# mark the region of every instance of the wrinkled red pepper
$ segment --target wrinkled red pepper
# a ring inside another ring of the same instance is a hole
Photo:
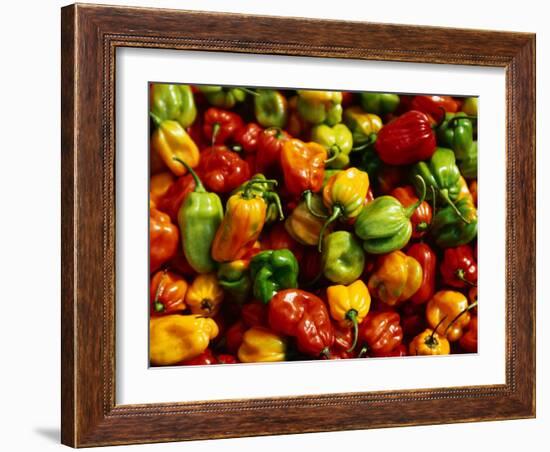
[[[249,328],[257,326],[267,326],[267,306],[263,303],[256,301],[244,304],[241,310],[241,316],[244,323]]]
[[[412,303],[404,303],[400,310],[401,314],[401,324],[404,335],[410,338],[414,337],[422,332],[427,326],[425,311],[425,307],[426,306]]]
[[[243,341],[243,337],[248,328],[241,319],[232,325],[226,330],[225,339],[225,346],[228,351],[233,354],[236,354],[239,348]]]
[[[212,107],[207,110],[204,115],[203,132],[209,144],[216,145],[224,144],[231,139],[233,139],[236,132],[243,127],[243,121],[239,115],[230,111]]]
[[[258,146],[259,137],[263,130],[264,129],[255,123],[248,123],[243,127],[239,129],[235,132],[233,137],[236,144],[246,153],[256,153]]]
[[[169,188],[166,193],[158,202],[158,209],[168,214],[173,222],[177,224],[178,220],[177,218],[179,210],[183,202],[189,193],[193,192],[195,188],[195,184],[193,176],[190,174],[186,174],[186,175],[179,177]]]
[[[327,157],[327,153],[326,148],[319,144],[314,142],[305,143],[297,139],[293,139],[286,141],[281,152],[281,164],[286,188],[291,195],[300,196],[306,191],[317,192],[322,188],[324,178],[325,164]]]
[[[440,269],[443,281],[446,284],[458,288],[465,288],[477,285],[477,264],[471,246],[467,244],[452,248],[445,249],[443,260],[441,263]]]
[[[343,326],[338,322],[333,321],[334,341],[333,345],[330,348],[330,359],[348,359],[354,357],[354,351],[349,351],[353,345],[353,331],[352,327]]]
[[[283,222],[279,222],[272,227],[263,243],[263,247],[266,249],[278,250],[279,249],[287,249],[291,251],[299,262],[302,260],[304,252],[304,247],[295,240],[292,237],[287,231]]]
[[[210,191],[218,193],[229,193],[238,187],[250,178],[251,174],[249,164],[241,158],[235,152],[231,151],[225,146],[215,146],[205,149],[200,155],[200,163],[196,170],[206,188]]]
[[[415,210],[410,218],[411,223],[413,227],[412,238],[420,238],[426,234],[432,220],[432,207],[427,201],[423,201]],[[414,187],[409,185],[395,188],[391,193],[392,196],[399,200],[404,207],[408,207],[416,203],[418,200]]]
[[[388,352],[386,352],[372,353],[371,356],[376,358],[381,357],[400,357],[407,356],[407,348],[404,344],[400,344],[392,350]]]
[[[359,338],[367,345],[369,352],[376,354],[378,353],[383,354],[389,353],[401,344],[403,337],[403,331],[400,322],[400,317],[398,313],[393,311],[385,312],[370,312],[359,326]]]
[[[476,353],[478,348],[478,320],[477,316],[473,316],[468,325],[465,332],[460,339],[459,342],[460,345],[463,350],[470,353]]]
[[[286,132],[277,128],[269,128],[264,130],[259,134],[258,139],[256,158],[256,171],[261,173],[272,174],[274,170],[278,170],[280,165],[280,157],[283,146],[286,141],[290,139],[290,135]]]
[[[430,158],[436,149],[436,138],[428,117],[425,113],[416,110],[412,110],[400,116],[382,127],[378,134],[375,144],[375,149],[382,161],[388,164],[397,165],[406,165]]]
[[[328,356],[330,348],[335,340],[331,320],[325,303],[317,296],[300,289],[287,289],[278,292],[271,300],[269,304],[268,321],[272,330],[285,335],[295,337],[299,351],[305,354],[317,357],[321,355]]]
[[[304,247],[304,251],[302,259],[300,261],[300,266],[299,277],[301,282],[306,284],[314,280],[320,274],[321,270],[321,260],[317,248],[311,247]]]
[[[417,260],[421,265],[423,272],[422,282],[420,287],[409,300],[416,304],[423,304],[430,300],[435,291],[437,264],[437,256],[428,244],[422,242],[418,242],[410,246],[406,253],[408,255]]]
[[[454,113],[458,111],[459,105],[457,101],[450,96],[441,96],[435,95],[431,96],[425,95],[419,95],[421,96],[416,96],[412,99],[410,107],[413,110],[417,110],[427,114],[428,116],[432,118],[433,122],[437,124],[441,122],[444,118],[446,113]]]
[[[217,360],[212,351],[208,347],[204,352],[194,358],[180,363],[182,365],[208,365],[217,364]]]

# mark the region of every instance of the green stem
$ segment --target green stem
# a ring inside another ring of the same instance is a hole
[[[457,215],[464,223],[469,224],[471,223],[462,215],[462,214],[451,199],[450,198],[448,194],[448,192],[445,188],[445,190],[440,190],[440,194],[445,201],[446,202],[450,205]]]
[[[409,219],[413,214],[414,212],[420,205],[424,200],[426,195],[426,184],[424,180],[420,175],[416,175],[416,178],[421,182],[422,192],[422,193],[416,203],[405,209],[405,214]]]
[[[449,330],[450,326],[454,324],[459,318],[467,312],[472,309],[478,305],[478,302],[476,301],[470,305],[456,316],[453,319],[447,326],[444,333],[446,337],[446,335],[448,330]]]
[[[249,193],[253,185],[261,183],[276,186],[278,185],[278,182],[274,179],[266,179],[255,178],[251,179],[244,185],[243,190],[243,197],[247,199],[250,195]]]
[[[321,214],[320,214],[313,209],[312,202],[312,198],[313,194],[310,190],[306,190],[303,194],[304,199],[306,204],[306,206],[310,213],[314,216],[321,219],[327,219],[328,217],[327,215]]]
[[[330,352],[329,347],[326,347],[321,351],[320,356],[326,359],[330,359]]]
[[[435,334],[440,325],[446,320],[447,316],[444,316],[437,324],[433,330],[430,336],[425,341],[426,345],[430,346],[431,348],[431,345],[435,345]]]
[[[361,358],[366,355],[366,354],[368,351],[368,346],[366,345],[364,345],[359,352],[357,356],[357,358]]]
[[[268,197],[268,201],[273,201],[275,204],[277,208],[279,215],[279,220],[282,221],[285,219],[284,214],[281,202],[279,195],[275,192],[271,192],[266,196]]]
[[[260,94],[255,91],[248,88],[242,87],[237,88],[240,89],[246,93],[255,96],[260,96]]]
[[[212,137],[211,146],[213,147],[215,144],[215,142],[221,128],[221,125],[217,122],[213,124],[212,131]]]
[[[326,164],[330,163],[333,161],[339,156],[341,152],[340,148],[336,145],[334,145],[329,148],[329,153],[330,157],[323,162]]]
[[[326,220],[321,229],[319,234],[318,247],[318,251],[322,253],[322,246],[324,234],[328,226],[339,218],[342,214],[342,210],[340,206],[334,206],[333,212],[332,213],[330,217]]]
[[[162,119],[158,116],[151,112],[149,112],[149,114],[154,123],[157,128],[160,127],[161,122],[162,124]]]
[[[153,304],[155,312],[159,313],[164,311],[165,307],[164,306],[159,300],[159,298],[163,290],[163,284],[167,274],[167,270],[166,268],[163,272],[155,293],[154,303]]]
[[[433,205],[432,208],[433,212],[433,216],[437,215],[436,214],[436,207],[437,199],[436,195],[435,188],[432,184],[431,187]]]
[[[478,285],[470,281],[465,278],[465,273],[463,269],[461,268],[460,268],[456,270],[455,275],[456,279],[465,283],[473,287],[475,287]]]
[[[359,151],[363,150],[369,147],[376,142],[377,136],[378,135],[374,133],[369,135],[368,139],[369,140],[364,143],[358,146],[351,149],[352,152]]]
[[[199,177],[196,173],[186,162],[181,159],[177,157],[173,157],[173,160],[178,162],[183,165],[192,176],[194,180],[195,184],[195,187],[194,192],[206,192],[206,191]]]
[[[351,352],[355,347],[357,343],[358,335],[358,325],[357,316],[358,312],[354,309],[350,309],[346,314],[346,319],[350,320],[351,321],[353,325],[354,337],[352,345],[347,351],[347,352]]]

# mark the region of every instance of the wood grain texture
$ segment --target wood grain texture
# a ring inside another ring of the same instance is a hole
[[[74,447],[354,429],[532,417],[535,413],[535,39],[532,34],[288,18],[86,5],[73,5],[62,9],[62,442]],[[114,74],[116,48],[124,46],[379,60],[506,67],[507,123],[507,195],[506,375],[505,385],[206,402],[115,406],[115,209]],[[303,34],[305,28],[324,32]]]

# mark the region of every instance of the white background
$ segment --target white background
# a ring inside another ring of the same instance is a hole
[[[59,153],[59,9],[61,1],[24,1],[3,4],[0,29],[2,53],[0,125],[2,133],[2,176],[0,180],[4,201],[0,239],[3,320],[1,330],[3,360],[0,389],[0,444],[5,451],[37,451],[58,450],[60,345],[59,340],[60,294]],[[531,420],[299,435],[143,446],[120,447],[115,450],[142,450],[245,451],[313,448],[340,449],[361,446],[370,449],[424,451],[444,444],[448,452],[484,445],[502,451],[543,450],[550,423],[549,401],[547,386],[550,358],[548,354],[549,337],[544,328],[550,309],[543,299],[543,275],[549,271],[544,255],[550,244],[546,233],[538,236],[538,307],[537,316],[538,366],[537,419]],[[550,114],[545,106],[550,103],[549,80],[550,32],[546,31],[548,15],[542,2],[536,0],[487,2],[462,0],[458,6],[456,2],[427,1],[420,3],[401,0],[371,6],[353,0],[302,2],[278,0],[274,2],[242,1],[126,1],[118,0],[119,4],[300,16],[537,32],[537,64],[538,96],[537,129],[544,132],[543,124],[550,123]],[[543,132],[538,137],[538,211],[537,229],[541,232],[550,228],[550,216],[542,210],[542,199],[550,197],[550,179],[542,177],[550,162],[546,152],[550,144]]]

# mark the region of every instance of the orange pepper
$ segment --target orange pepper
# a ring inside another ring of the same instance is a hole
[[[470,315],[468,311],[468,300],[463,294],[457,291],[447,290],[443,290],[436,293],[428,303],[426,307],[426,318],[431,327],[436,329],[438,334],[452,342],[459,340],[463,333],[463,329],[467,326],[470,321]]]
[[[155,207],[159,206],[159,202],[163,197],[171,186],[175,179],[174,175],[169,172],[162,172],[152,176],[150,182],[150,199]]]
[[[186,306],[184,301],[188,287],[187,282],[182,278],[174,273],[166,271],[158,271],[153,277],[151,281],[150,288],[151,312],[157,314],[170,314],[185,310]]]
[[[150,211],[150,272],[156,271],[166,262],[175,256],[177,252],[179,239],[179,229],[171,222],[170,217],[157,209],[153,207]]]
[[[284,143],[281,153],[280,159],[284,177],[285,185],[290,194],[297,196],[301,196],[304,191],[318,192],[322,187],[324,178],[325,164],[327,157],[327,152],[325,147],[315,142],[306,143],[297,139],[290,139]]]
[[[426,329],[412,340],[409,345],[409,355],[448,355],[450,352],[450,346],[449,342],[446,338],[441,336],[431,329]]]

